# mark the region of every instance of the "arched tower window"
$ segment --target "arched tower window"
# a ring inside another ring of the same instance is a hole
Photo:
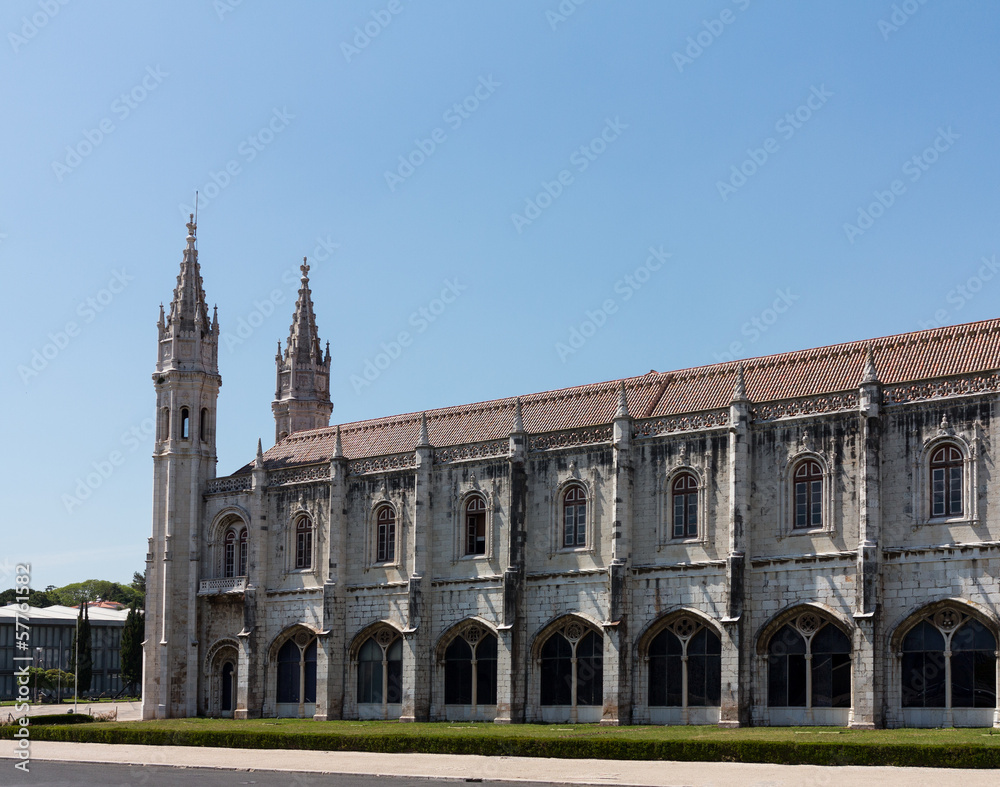
[[[562,498],[563,546],[567,548],[586,546],[586,492],[580,484],[572,484],[565,491]]]
[[[671,486],[673,525],[673,538],[692,538],[698,535],[698,486],[696,478],[690,473],[681,473],[676,477]]]
[[[953,443],[937,447],[931,455],[930,468],[931,515],[936,517],[945,516],[957,516],[963,514],[963,454]]]
[[[468,500],[465,507],[466,539],[465,555],[486,555],[486,515],[487,507],[484,498],[479,495],[473,495]]]
[[[812,528],[823,527],[822,515],[823,486],[822,470],[818,462],[811,459],[802,460],[795,468],[793,473],[794,485],[794,517],[793,524],[795,528]]]
[[[295,531],[295,569],[308,569],[312,567],[313,536],[313,527],[311,519],[307,516],[302,516],[297,521]]]
[[[180,439],[189,439],[190,435],[190,410],[186,407],[182,407],[180,411]]]
[[[201,409],[199,422],[200,436],[200,440],[206,443],[209,439],[209,411],[206,407]]]
[[[834,625],[812,612],[805,612],[775,632],[768,643],[768,704],[772,707],[820,707],[849,708],[851,704],[851,642],[847,635]]]
[[[383,563],[392,563],[395,559],[396,533],[396,517],[394,509],[389,505],[382,505],[376,511],[376,562]]]
[[[168,407],[163,407],[160,411],[160,418],[158,428],[159,440],[164,441],[170,439],[170,411]]]

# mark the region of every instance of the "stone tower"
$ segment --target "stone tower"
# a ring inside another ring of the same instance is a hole
[[[331,360],[328,342],[325,355],[322,351],[315,320],[308,275],[310,267],[303,257],[300,287],[287,343],[283,355],[279,340],[276,358],[276,392],[272,407],[276,425],[275,441],[279,442],[293,432],[328,427],[333,406],[330,398],[330,372]]]
[[[216,413],[221,378],[218,371],[219,326],[216,313],[210,323],[196,248],[196,226],[192,218],[168,317],[161,306],[158,327],[158,355],[153,379],[157,400],[157,431],[154,450],[153,526],[147,556],[147,595],[143,680],[143,719],[196,716],[199,654],[197,630],[196,597],[200,577],[199,521],[205,484],[216,475]]]

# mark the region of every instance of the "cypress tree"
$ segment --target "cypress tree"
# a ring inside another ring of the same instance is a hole
[[[81,603],[77,627],[77,632],[74,638],[73,649],[73,660],[72,671],[77,677],[77,688],[78,694],[83,694],[89,691],[92,680],[92,652],[91,633],[89,620],[88,603],[84,601]]]
[[[144,638],[144,618],[134,601],[131,606],[121,634],[120,671],[124,689],[131,689],[130,693],[134,693],[136,685],[141,681],[142,666],[142,649],[141,644]]]

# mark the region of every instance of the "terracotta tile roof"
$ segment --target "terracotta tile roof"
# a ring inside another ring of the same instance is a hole
[[[966,324],[743,360],[747,397],[757,403],[857,389],[862,378],[866,349],[871,346],[880,382],[890,384],[1000,369],[1000,319]],[[632,418],[660,417],[726,407],[731,402],[739,361],[664,373],[650,372],[642,376],[624,379]],[[539,433],[611,423],[617,409],[621,379],[521,396],[525,431]],[[430,444],[440,447],[508,438],[514,423],[515,398],[511,398],[427,411]],[[421,413],[413,413],[340,425],[344,455],[350,459],[413,451],[417,442]],[[268,469],[328,461],[334,446],[335,426],[293,434],[264,453]],[[249,471],[249,464],[235,474]]]

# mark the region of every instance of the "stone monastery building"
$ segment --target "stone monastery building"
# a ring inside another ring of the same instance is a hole
[[[997,652],[1000,621],[1000,485],[994,482],[1000,449],[1000,320],[993,320],[411,414],[329,426],[331,357],[319,340],[305,263],[290,334],[276,361],[276,445],[230,476],[215,477],[219,322],[207,312],[192,224],[171,305],[159,318],[153,530],[149,543],[143,717],[211,715],[456,720],[748,725],[999,726]]]

